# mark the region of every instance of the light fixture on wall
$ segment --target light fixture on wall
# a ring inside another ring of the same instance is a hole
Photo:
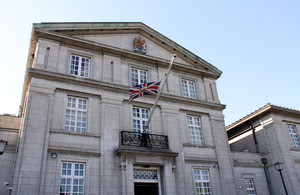
[[[284,180],[282,174],[283,167],[283,163],[279,162],[277,162],[273,165],[276,170],[279,171],[281,178],[284,188],[286,195],[288,195]]]
[[[57,158],[57,153],[54,152],[50,152],[52,153],[50,154],[53,159]]]
[[[218,162],[217,162],[212,166],[215,168],[219,168]]]
[[[3,141],[1,138],[0,143],[0,155],[2,155],[3,154],[6,147],[8,143],[7,141]]]

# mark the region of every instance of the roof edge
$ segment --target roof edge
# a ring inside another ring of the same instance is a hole
[[[271,110],[276,111],[281,111],[288,112],[294,114],[299,114],[300,116],[300,111],[298,110],[285,107],[279,106],[269,103],[267,103],[267,104],[251,113],[242,118],[231,124],[227,126],[226,127],[226,131],[228,131],[241,124],[248,120],[249,120],[261,114]]]
[[[40,23],[34,23],[33,26],[34,29],[47,30],[77,30],[88,29],[92,30],[103,29],[114,29],[118,28],[129,29],[137,29],[135,28],[141,29],[150,34],[161,40],[170,46],[174,48],[180,52],[187,55],[189,58],[195,61],[195,63],[198,62],[210,69],[216,74],[220,76],[222,75],[222,71],[220,70],[216,67],[195,54],[178,44],[162,34],[141,22],[44,22]]]

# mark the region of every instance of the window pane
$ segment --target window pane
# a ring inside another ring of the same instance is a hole
[[[143,132],[144,129],[149,117],[149,111],[148,109],[138,108],[134,107],[133,110],[133,131],[136,132]],[[150,133],[150,129],[148,126],[147,131],[147,133]]]
[[[138,69],[136,69],[132,68],[131,71],[132,82],[132,86],[139,85],[146,83],[147,83],[147,71],[142,70]]]
[[[85,165],[82,163],[62,163],[61,170],[62,168],[62,174],[65,169],[67,173],[70,171],[70,174],[66,174],[66,175],[61,174],[60,185],[60,192],[64,194],[78,194],[80,191],[80,194],[83,194],[84,190],[84,169]]]
[[[247,194],[255,195],[255,191],[254,182],[252,178],[246,178],[245,180],[244,178],[246,189]]]
[[[181,83],[182,95],[185,97],[196,98],[196,94],[195,83],[194,81],[190,81],[183,79],[182,78]]]
[[[296,126],[292,125],[288,125],[288,128],[290,136],[294,149],[300,149],[300,143],[297,131]]]
[[[187,116],[188,128],[190,138],[190,142],[191,144],[204,145],[203,133],[202,132],[200,120],[200,117],[191,116]]]
[[[210,181],[209,174],[208,170],[194,169],[195,184],[196,190],[197,195],[203,195],[201,194],[209,195],[211,194]]]
[[[87,100],[85,99],[72,97],[68,97],[68,98],[65,120],[65,131],[75,132],[76,131],[78,133],[85,133],[86,131],[87,111]]]
[[[90,59],[85,57],[73,55],[71,55],[70,70],[70,74],[83,77],[88,77],[89,75],[89,69]]]

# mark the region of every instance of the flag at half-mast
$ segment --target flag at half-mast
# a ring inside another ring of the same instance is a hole
[[[145,83],[141,85],[132,86],[130,89],[130,95],[129,102],[130,102],[134,99],[140,97],[144,95],[152,95],[156,96],[158,92],[159,86],[161,81],[157,81],[159,82],[155,82]]]

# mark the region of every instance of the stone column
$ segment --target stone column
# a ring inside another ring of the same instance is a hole
[[[165,164],[163,170],[163,181],[161,182],[163,185],[161,193],[167,195],[172,195],[176,194],[176,188],[175,177],[175,173],[173,173],[173,166],[171,161],[173,160],[169,159],[168,160]]]
[[[40,87],[36,85],[31,84],[28,97],[27,102],[26,110],[24,114],[24,122],[22,128],[22,132],[15,171],[14,176],[13,187],[12,194],[43,194],[45,174],[47,155],[47,150],[49,138],[50,124],[52,112],[52,104],[54,92],[54,89],[51,89],[44,86]],[[35,83],[36,80],[33,78],[31,83]]]
[[[223,118],[211,115],[211,122],[216,150],[219,165],[221,177],[221,179],[223,186],[224,194],[231,195],[235,195],[236,193],[236,188],[233,171],[233,167],[230,155],[230,151],[228,143],[227,138],[224,121]]]

